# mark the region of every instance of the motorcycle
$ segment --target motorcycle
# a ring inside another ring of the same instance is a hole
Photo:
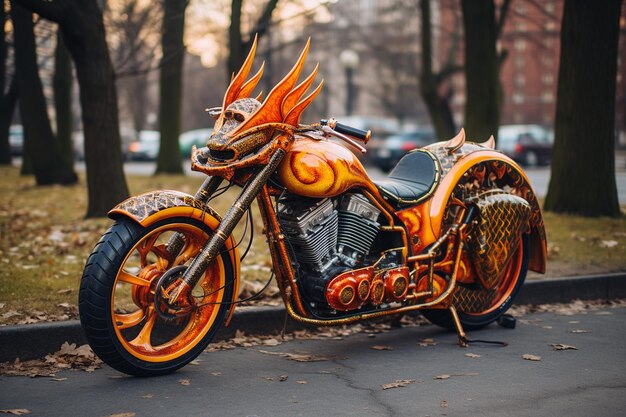
[[[528,178],[514,161],[494,149],[493,136],[486,143],[466,143],[463,129],[456,137],[411,152],[404,156],[384,180],[372,181],[357,157],[345,144],[362,151],[371,134],[330,119],[313,124],[300,124],[300,115],[322,89],[323,80],[305,98],[319,67],[296,86],[309,46],[308,42],[295,65],[264,99],[250,97],[263,73],[263,66],[246,82],[256,51],[256,40],[240,71],[232,79],[220,107],[207,110],[217,120],[206,147],[192,149],[192,169],[208,176],[194,196],[177,191],[159,190],[132,197],[112,209],[108,215],[115,221],[88,258],[80,286],[79,305],[81,325],[94,352],[111,367],[130,375],[146,376],[170,373],[192,361],[206,348],[222,325],[228,325],[238,301],[241,258],[232,232],[237,224],[251,217],[250,206],[257,200],[277,284],[288,314],[299,322],[319,326],[340,325],[419,310],[431,322],[457,332],[461,346],[468,344],[464,329],[479,329],[501,318],[522,286],[528,269],[544,273],[546,261],[546,237],[540,208]],[[221,195],[223,182],[241,187],[241,192],[223,217],[210,207],[211,200]]]

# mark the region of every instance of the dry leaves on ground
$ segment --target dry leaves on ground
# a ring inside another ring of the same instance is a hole
[[[612,300],[575,300],[570,303],[560,303],[536,305],[515,305],[507,311],[516,317],[519,317],[533,313],[550,312],[559,315],[570,316],[580,314],[588,314],[588,311],[597,311],[602,309],[626,307],[626,299],[616,299]],[[530,324],[541,319],[536,319],[526,322],[522,321],[522,323]]]
[[[482,355],[471,353],[466,353],[465,356],[471,358],[478,358],[482,357]]]
[[[178,382],[181,384],[179,385],[188,386],[191,384],[191,383],[189,379],[180,379]]]
[[[26,409],[2,409],[1,408],[0,413],[6,414],[17,415],[21,415],[30,414],[31,412],[30,410]]]
[[[429,338],[424,338],[426,339],[422,339],[418,344],[418,346],[422,347],[433,346],[437,345],[439,343],[434,340],[435,339]]]
[[[541,361],[541,356],[530,354],[526,354],[522,355],[522,357],[524,360],[535,361]]]
[[[551,347],[555,350],[578,350],[578,348],[574,346],[565,344],[561,344],[559,343],[557,344],[550,344]]]
[[[327,361],[337,359],[337,357],[330,356],[316,355],[305,353],[300,354],[296,353],[278,352],[273,352],[262,350],[258,350],[259,353],[278,356],[291,360],[299,362],[310,362]]]
[[[370,349],[377,350],[393,350],[393,347],[389,346],[379,345],[373,345],[375,346],[371,346]]]
[[[83,345],[76,348],[76,344],[69,344],[66,341],[56,353],[48,355],[43,359],[26,361],[23,362],[17,359],[12,363],[6,363],[0,364],[0,374],[16,376],[45,377],[55,377],[57,372],[61,370],[70,369],[74,370],[81,369],[87,372],[92,372],[101,367],[102,363],[95,355],[88,345]],[[55,380],[60,381],[64,379],[59,378]]]
[[[446,374],[438,375],[433,378],[435,380],[444,380],[449,379],[452,377],[471,376],[477,376],[480,374],[478,373],[454,373],[450,374]]]
[[[410,379],[412,380],[397,380],[391,383],[381,385],[382,389],[385,390],[389,389],[405,387],[415,382],[415,380]]]

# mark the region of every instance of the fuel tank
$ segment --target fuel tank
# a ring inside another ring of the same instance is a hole
[[[376,189],[361,163],[351,151],[339,144],[326,140],[319,141],[298,136],[291,149],[283,160],[277,171],[280,182],[291,193],[307,197],[322,198],[337,196],[352,188],[363,188],[371,191]]]

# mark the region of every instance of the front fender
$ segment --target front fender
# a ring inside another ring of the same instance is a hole
[[[435,236],[440,235],[445,212],[453,192],[476,181],[481,184],[485,181],[494,181],[499,188],[507,187],[515,194],[525,199],[531,205],[530,230],[530,237],[531,241],[529,269],[541,273],[545,273],[546,265],[546,235],[540,207],[533,189],[528,178],[521,168],[511,159],[499,152],[487,149],[477,145],[467,143],[461,148],[452,154],[448,154],[443,151],[435,153],[443,168],[443,177],[430,202],[431,227]]]
[[[199,201],[192,196],[178,191],[168,190],[158,190],[131,197],[114,207],[107,215],[111,218],[116,220],[122,217],[130,218],[145,227],[167,218],[180,217],[192,217],[204,223],[212,230],[216,230],[221,221],[221,216],[210,207]],[[226,323],[229,323],[234,311],[235,302],[239,294],[240,272],[240,258],[236,243],[232,235],[224,243],[230,258],[234,275],[234,289],[231,307]]]

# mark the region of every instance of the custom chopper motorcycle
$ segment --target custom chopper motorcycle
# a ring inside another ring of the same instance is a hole
[[[493,136],[485,143],[468,143],[462,130],[455,138],[408,153],[383,181],[372,181],[355,155],[339,141],[361,150],[371,134],[336,122],[333,118],[309,125],[300,123],[300,115],[321,90],[323,81],[305,97],[318,68],[296,86],[309,47],[308,43],[293,68],[264,99],[250,97],[262,74],[263,67],[246,82],[256,50],[256,42],[238,74],[233,78],[220,107],[207,110],[217,121],[206,147],[192,150],[192,168],[209,176],[194,196],[175,191],[155,191],[130,198],[112,209],[109,215],[115,222],[102,238],[87,261],[81,283],[79,301],[81,323],[91,347],[102,360],[117,370],[134,375],[156,375],[171,372],[189,363],[205,349],[223,323],[227,325],[238,301],[240,254],[232,232],[239,222],[251,217],[250,206],[256,198],[277,284],[289,315],[297,321],[318,326],[337,325],[418,310],[431,322],[458,331],[460,345],[468,343],[463,329],[477,329],[497,320],[509,308],[529,269],[544,273],[546,260],[546,238],[540,208],[527,177],[513,160],[494,150]],[[232,184],[243,189],[223,217],[211,209],[210,201]]]

